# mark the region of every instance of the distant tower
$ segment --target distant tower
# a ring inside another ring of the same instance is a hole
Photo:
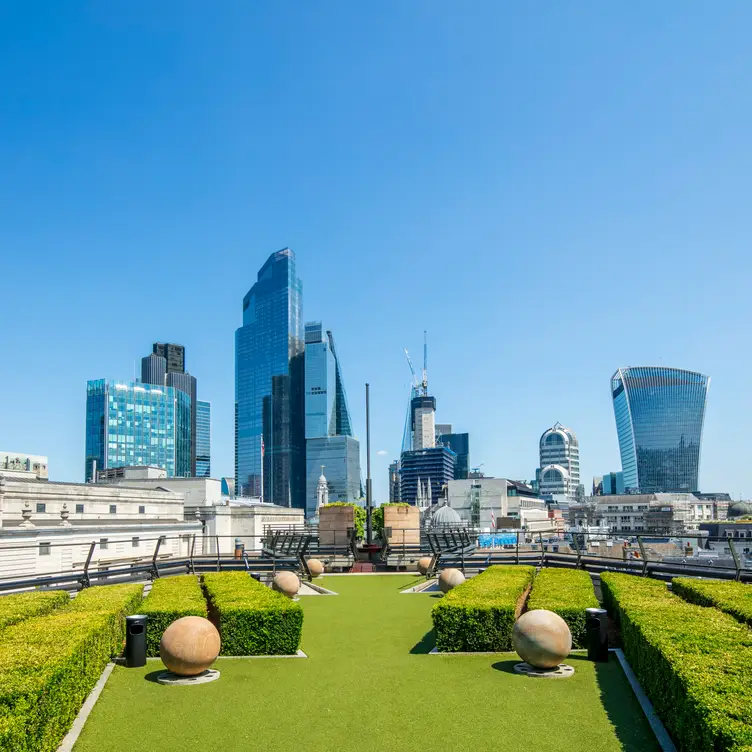
[[[540,493],[563,496],[568,500],[574,502],[580,481],[579,452],[578,442],[574,432],[557,422],[554,426],[545,431],[539,441],[540,459]]]
[[[318,516],[320,508],[328,503],[328,484],[323,472],[324,468],[324,464],[321,467],[321,474],[318,481],[317,488],[317,502],[316,515]]]

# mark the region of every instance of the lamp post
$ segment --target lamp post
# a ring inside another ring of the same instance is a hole
[[[366,382],[366,437],[367,467],[366,490],[366,541],[369,546],[373,543],[372,528],[372,492],[371,469],[370,434],[370,399],[369,384]]]

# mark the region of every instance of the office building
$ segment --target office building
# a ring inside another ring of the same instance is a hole
[[[622,472],[613,472],[598,476],[593,477],[593,496],[625,494],[624,477]]]
[[[87,382],[85,476],[87,481],[96,480],[95,471],[116,467],[153,465],[164,469],[169,477],[191,475],[190,438],[191,403],[189,395],[172,387],[110,381],[101,379]]]
[[[394,460],[389,466],[388,472],[389,474],[389,503],[396,503],[401,501],[400,486],[400,464],[399,460]]]
[[[436,443],[449,447],[456,455],[455,473],[454,478],[456,480],[467,479],[469,474],[469,433],[453,433],[451,430],[451,425],[440,425],[436,425],[437,435]],[[446,427],[450,430],[445,431]]]
[[[411,404],[412,449],[417,450],[435,447],[436,443],[436,432],[435,421],[436,401],[434,397],[427,394],[412,397]]]
[[[349,436],[330,436],[306,439],[306,517],[315,517],[317,506],[317,485],[319,477],[324,474],[328,484],[330,502],[341,501],[356,501],[361,497],[360,478],[360,449],[358,440]]]
[[[426,498],[426,505],[437,504],[449,481],[453,480],[456,460],[456,454],[448,447],[442,445],[402,453],[400,463],[400,495],[401,501],[416,505],[419,497]]]
[[[235,471],[238,496],[262,497],[265,502],[301,508],[305,507],[305,452],[303,375],[302,300],[302,284],[296,273],[295,255],[287,248],[271,254],[258,273],[257,280],[243,299],[243,325],[236,330],[235,375]]]
[[[191,401],[190,426],[190,475],[197,476],[197,379],[185,371],[185,346],[173,343],[154,343],[152,353],[142,359],[141,374],[141,380],[144,384],[169,386],[188,395]]]
[[[546,430],[542,435],[539,442],[540,470],[540,494],[555,498],[559,497],[564,501],[572,501],[576,499],[580,482],[579,449],[577,439],[573,431],[563,426],[557,422],[554,426]]]
[[[321,322],[310,322],[305,324],[305,377],[304,382],[305,400],[304,404],[306,448],[306,512],[308,517],[315,517],[317,506],[317,485],[321,475],[325,475],[329,489],[329,500],[334,501],[353,501],[361,497],[360,480],[360,444],[352,435],[351,422],[341,366],[337,354],[332,332],[323,328]]]
[[[548,511],[545,502],[536,495],[532,488],[522,483],[501,478],[483,478],[449,481],[447,497],[449,506],[456,511],[464,524],[477,529],[491,529],[497,527],[525,527],[534,522],[544,523],[548,527]]]
[[[679,369],[660,367],[630,367],[617,370],[610,381],[625,487],[627,491],[645,493],[685,493],[698,490],[701,443],[707,395],[710,379],[703,374]]]
[[[196,476],[201,477],[211,477],[211,403],[199,400],[197,403],[197,422],[196,445]]]

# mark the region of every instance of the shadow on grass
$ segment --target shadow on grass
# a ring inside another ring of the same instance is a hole
[[[434,630],[432,629],[424,635],[424,637],[410,650],[410,654],[428,654],[435,646],[435,637]]]
[[[641,752],[661,749],[650,727],[617,659],[611,655],[608,663],[595,663],[595,673],[602,703],[608,717],[625,752]],[[640,722],[635,722],[639,718]]]
[[[154,683],[158,683],[157,678],[162,674],[166,672],[166,670],[163,666],[160,670],[150,672],[144,676],[144,680]]]
[[[505,673],[513,674],[515,673],[513,669],[516,664],[520,663],[520,659],[516,659],[512,660],[500,661],[492,664],[491,668],[498,671]]]

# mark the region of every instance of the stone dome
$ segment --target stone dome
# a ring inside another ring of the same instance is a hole
[[[752,503],[740,501],[729,506],[728,513],[728,518],[738,518],[748,516],[752,516]]]
[[[432,525],[458,525],[462,524],[462,519],[456,511],[447,505],[442,505],[434,514],[432,520]]]

